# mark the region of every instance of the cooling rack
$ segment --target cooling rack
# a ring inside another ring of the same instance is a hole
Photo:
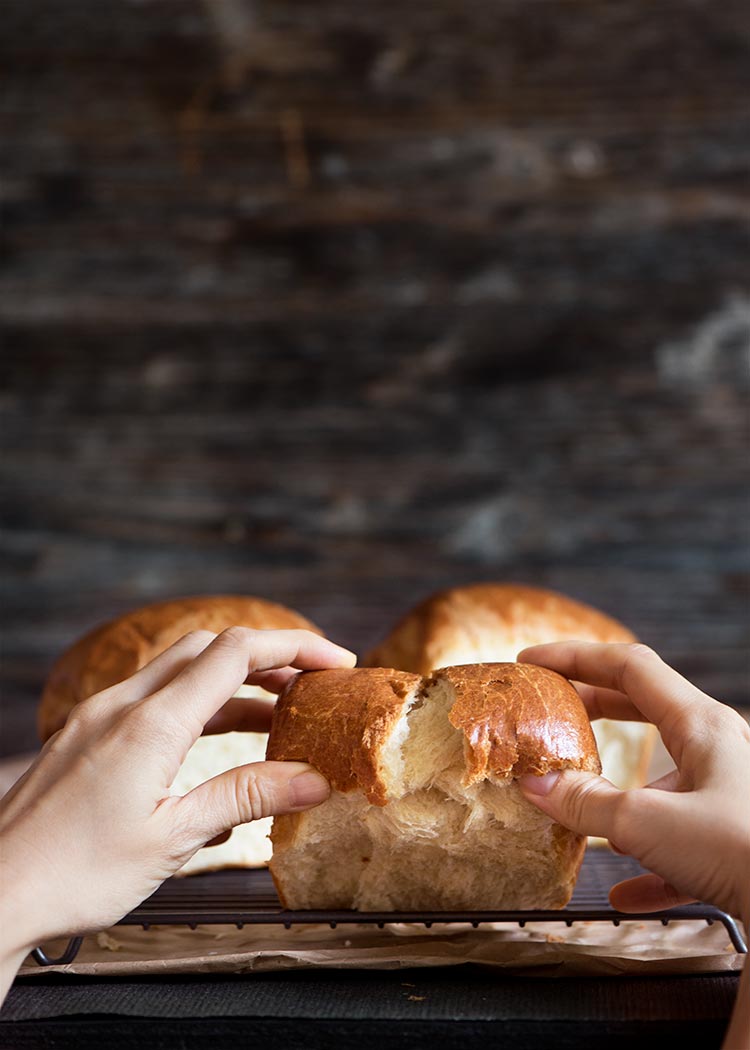
[[[230,870],[169,879],[154,894],[121,920],[122,925],[140,925],[145,930],[157,925],[185,925],[191,928],[208,924],[234,925],[240,929],[246,925],[277,924],[287,928],[299,924],[328,924],[332,929],[341,924],[373,924],[381,928],[393,923],[415,923],[430,927],[434,924],[468,923],[477,928],[483,923],[498,922],[515,923],[522,927],[531,922],[560,922],[568,926],[578,921],[603,921],[619,926],[622,921],[633,920],[660,922],[665,926],[672,920],[683,919],[723,924],[737,952],[747,952],[747,947],[739,928],[731,917],[714,906],[697,903],[657,912],[620,914],[608,904],[608,890],[617,882],[644,872],[632,858],[595,848],[587,850],[571,902],[562,910],[508,911],[486,911],[355,912],[351,910],[295,910],[282,909],[268,869]],[[50,958],[38,947],[33,954],[39,965],[55,965],[72,962],[83,938],[71,938],[64,953],[59,958]]]

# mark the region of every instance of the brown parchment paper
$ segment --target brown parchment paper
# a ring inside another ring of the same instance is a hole
[[[390,969],[443,966],[471,963],[542,976],[646,974],[692,974],[741,970],[744,956],[736,953],[723,926],[692,920],[677,920],[664,927],[658,922],[627,921],[618,928],[610,923],[580,922],[568,928],[562,923],[529,923],[523,930],[512,924],[488,924],[475,930],[470,926],[454,924],[430,928],[395,924],[380,930],[363,924],[332,929],[326,926],[265,927],[234,927],[200,926],[194,930],[176,927],[117,927],[86,938],[75,961],[69,965],[41,968],[30,958],[20,972],[25,976],[54,971],[62,973],[121,976],[194,972],[248,973],[313,968]],[[62,954],[65,940],[44,946],[49,955]]]
[[[245,973],[314,968],[391,969],[458,965],[468,963],[502,968],[510,973],[544,976],[647,974],[689,974],[739,971],[746,956],[736,952],[723,925],[677,919],[664,928],[659,921],[630,921],[620,924],[581,921],[568,928],[562,923],[528,923],[523,930],[514,924],[485,924],[478,928],[456,924],[425,926],[394,924],[381,929],[366,925],[340,926],[334,930],[322,925],[284,927],[260,925],[237,930],[234,926],[154,927],[145,932],[141,927],[121,926],[86,937],[74,962],[63,966],[39,967],[30,955],[19,972],[25,977],[54,972],[87,975],[131,976],[141,974],[198,973],[212,972]],[[22,774],[33,756],[25,756],[0,764],[0,796]],[[62,954],[66,939],[43,945],[50,957]]]

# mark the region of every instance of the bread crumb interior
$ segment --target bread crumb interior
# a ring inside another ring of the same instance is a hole
[[[381,755],[381,770],[388,789],[386,806],[371,805],[360,791],[334,792],[328,802],[300,816],[293,843],[275,856],[274,865],[283,880],[288,905],[294,908],[353,907],[363,911],[553,908],[564,906],[572,889],[571,878],[564,874],[571,836],[524,799],[514,781],[491,776],[467,787],[463,782],[465,765],[463,733],[452,726],[448,716],[455,700],[454,686],[438,676],[408,697],[405,710]]]

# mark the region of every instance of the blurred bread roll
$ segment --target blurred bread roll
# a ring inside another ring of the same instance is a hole
[[[445,590],[431,596],[406,613],[383,642],[365,656],[364,663],[369,666],[393,667],[424,675],[437,668],[460,664],[515,660],[519,651],[527,646],[568,639],[602,642],[631,642],[636,640],[634,634],[620,622],[592,607],[552,591],[515,584],[477,584]],[[598,719],[593,724],[604,775],[620,788],[640,787],[644,783],[655,738],[655,727],[642,723]]]

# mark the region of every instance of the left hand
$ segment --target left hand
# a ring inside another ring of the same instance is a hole
[[[169,792],[180,765],[210,719],[214,729],[227,729],[232,718],[248,727],[242,701],[227,702],[243,682],[262,684],[266,689],[279,690],[297,670],[354,666],[354,654],[310,632],[295,630],[261,631],[233,626],[218,636],[200,630],[186,636],[130,678],[76,705],[64,727],[47,742],[31,768],[0,803],[0,914],[6,982],[29,949],[51,937],[105,928],[122,918],[184,864],[200,848],[242,822],[316,806],[328,797],[329,786],[322,776],[300,762],[260,762],[232,769],[195,788],[182,798]]]

